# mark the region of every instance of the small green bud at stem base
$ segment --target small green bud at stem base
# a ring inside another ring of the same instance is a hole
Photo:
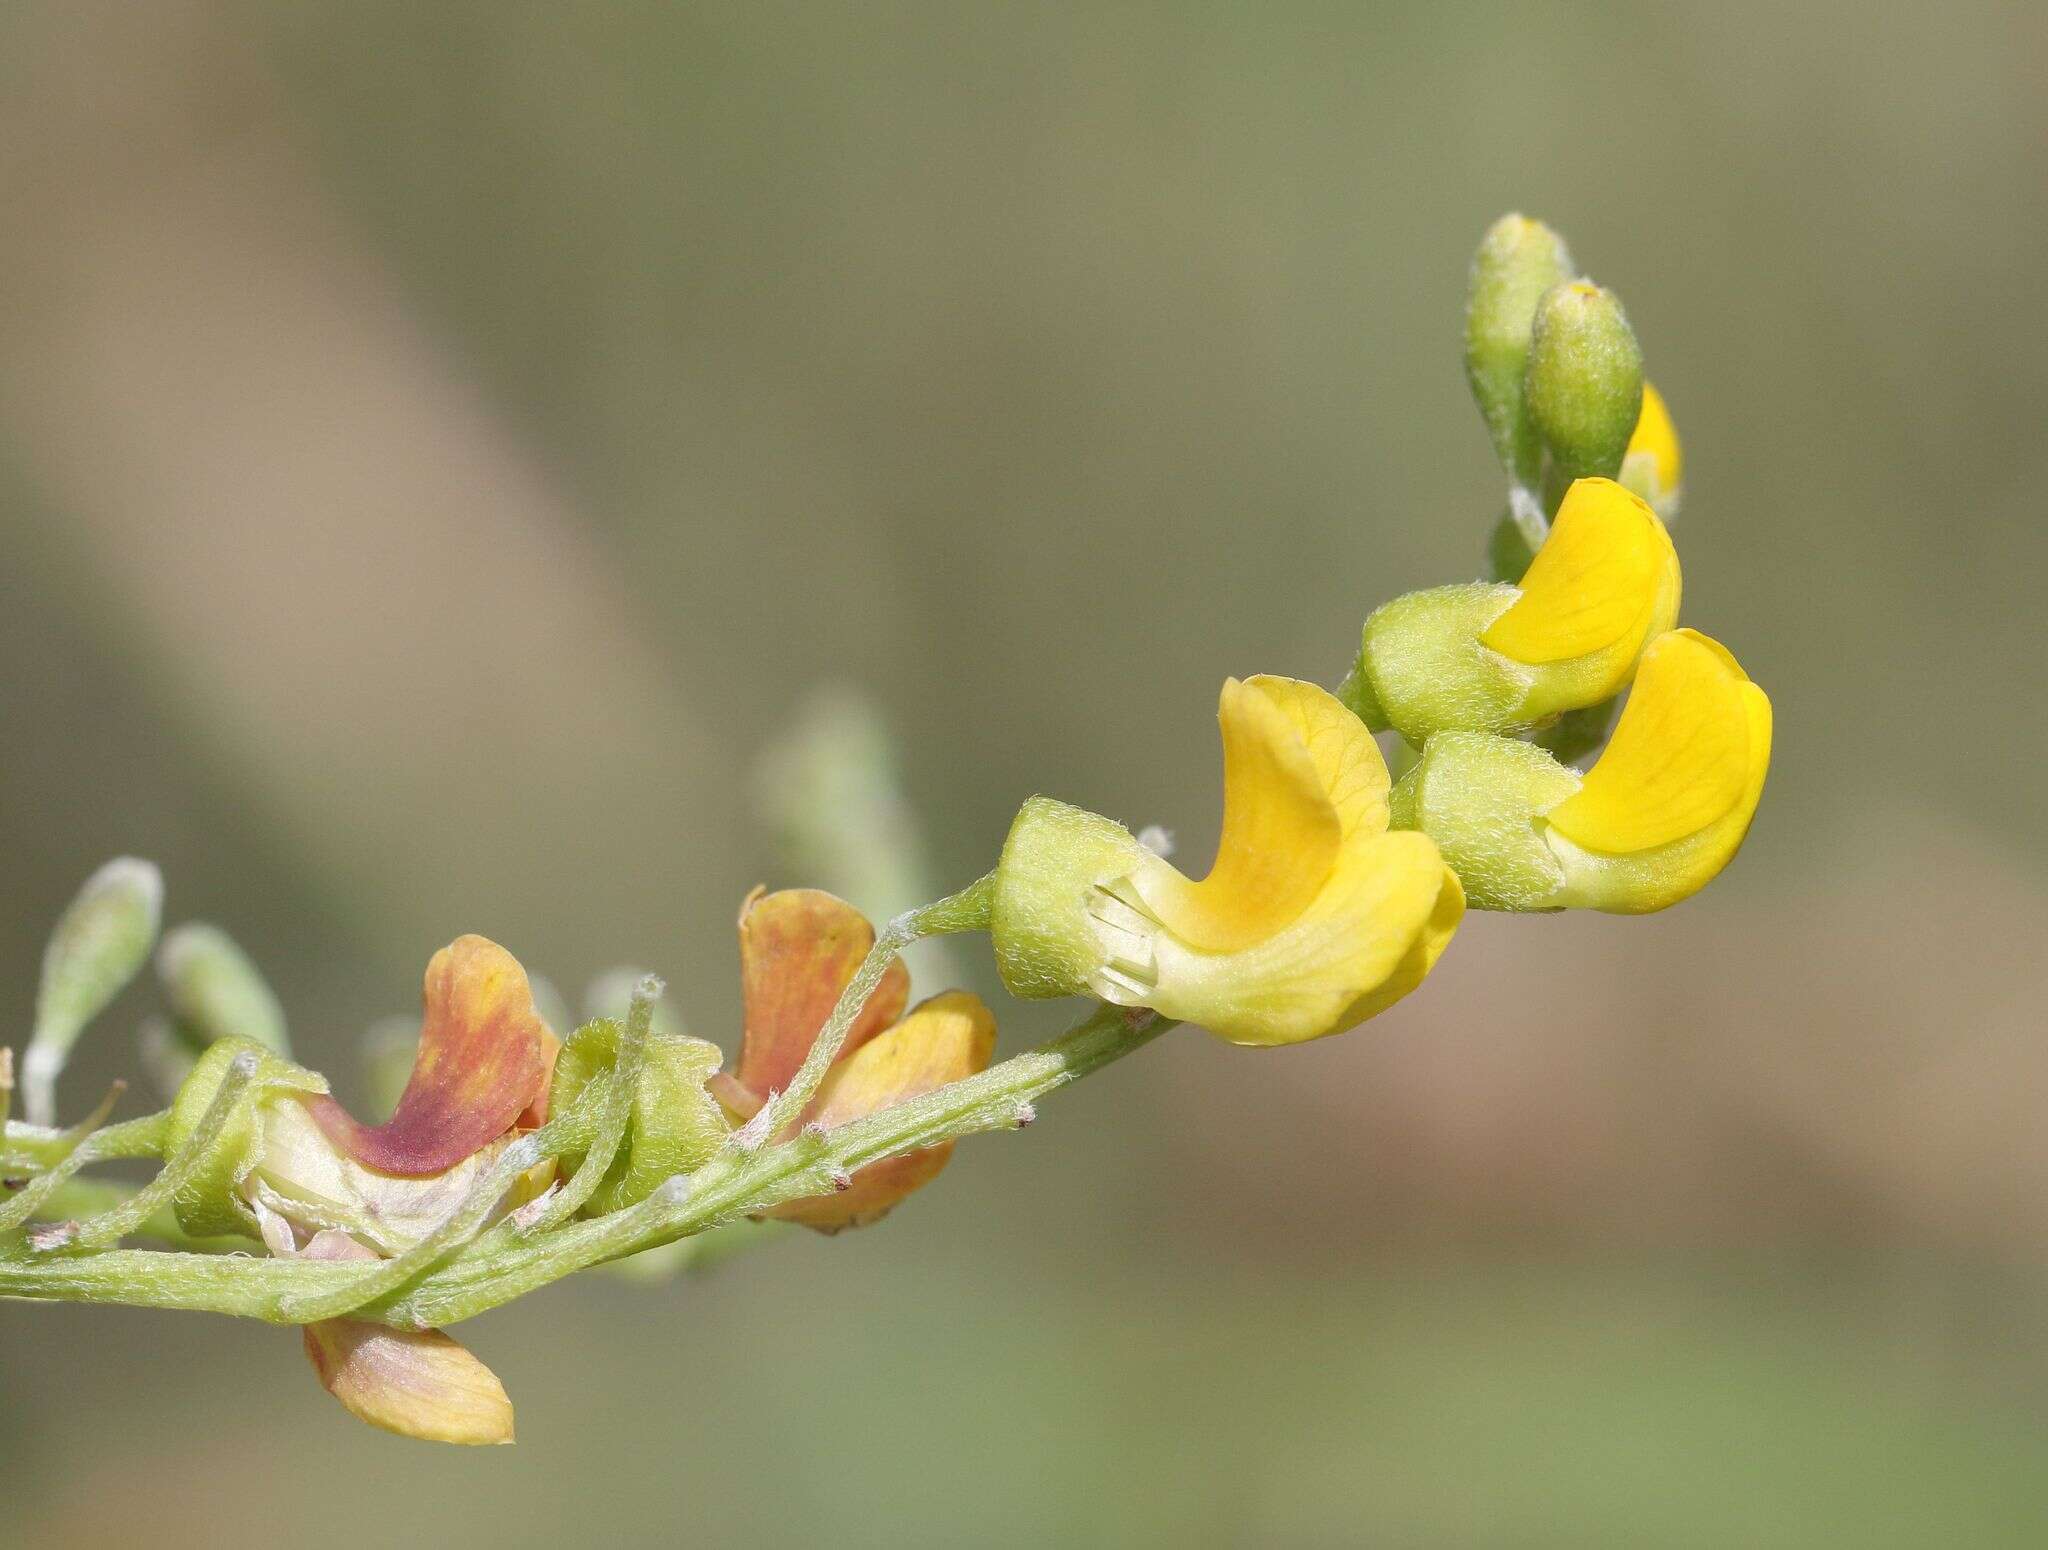
[[[25,1113],[32,1124],[47,1125],[55,1118],[55,1084],[80,1033],[125,987],[147,959],[159,927],[163,889],[161,874],[151,862],[125,857],[107,863],[88,880],[58,922],[44,954],[33,1035],[24,1056],[22,1078]]]

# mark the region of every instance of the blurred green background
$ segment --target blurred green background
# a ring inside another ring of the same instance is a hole
[[[2048,1535],[2048,1125],[2043,1124],[2042,524],[2048,10],[1997,4],[894,6],[105,3],[12,4],[0,24],[0,768],[0,977],[25,1034],[42,933],[84,874],[119,851],[164,864],[172,918],[215,918],[256,952],[287,999],[301,1051],[349,1088],[360,1030],[411,1000],[434,947],[478,929],[569,988],[619,960],[661,968],[695,1031],[729,1041],[738,1011],[731,917],[750,884],[792,878],[755,820],[758,756],[820,682],[860,686],[893,725],[941,884],[985,870],[1017,801],[1037,789],[1176,831],[1197,865],[1216,828],[1215,691],[1226,672],[1340,676],[1368,607],[1406,588],[1475,575],[1500,491],[1456,352],[1466,257],[1501,210],[1542,214],[1626,301],[1687,443],[1686,618],[1730,644],[1777,705],[1777,761],[1747,852],[1709,894],[1657,918],[1473,918],[1426,991],[1356,1036],[1265,1054],[1182,1033],[1049,1104],[1031,1132],[969,1142],[943,1182],[871,1233],[781,1239],[708,1274],[650,1287],[586,1276],[467,1327],[520,1406],[521,1447],[473,1454],[401,1443],[349,1421],[310,1379],[291,1332],[162,1313],[0,1306],[0,1540],[10,1543],[1121,1545],[2039,1545]],[[131,1061],[140,992],[110,1015],[66,1083],[74,1104]],[[1053,1031],[1061,1009],[998,1003],[1010,1049]]]

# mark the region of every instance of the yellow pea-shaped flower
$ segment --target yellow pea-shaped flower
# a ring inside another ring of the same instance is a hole
[[[1216,861],[1202,880],[1190,879],[1109,819],[1043,797],[1028,801],[1011,830],[998,871],[991,923],[1000,970],[1011,993],[1031,997],[1091,994],[1116,1004],[1148,1007],[1245,1045],[1289,1044],[1342,1031],[1383,1010],[1422,982],[1453,933],[1465,907],[1459,884],[1426,835],[1389,833],[1389,774],[1367,727],[1327,691],[1296,680],[1264,676],[1225,682],[1219,709],[1225,756],[1224,817]]]
[[[1434,740],[1391,798],[1394,822],[1432,835],[1478,907],[1513,911],[1578,907],[1637,914],[1666,908],[1705,887],[1732,859],[1743,841],[1761,796],[1770,757],[1772,722],[1770,702],[1724,647],[1694,630],[1676,630],[1659,636],[1644,653],[1633,691],[1606,751],[1583,777],[1531,744],[1484,734],[1448,733]]]
[[[1645,643],[1676,623],[1681,593],[1680,567],[1668,534],[1648,502],[1609,479],[1591,478],[1574,482],[1545,541],[1517,586],[1478,583],[1430,589],[1396,598],[1369,617],[1346,695],[1370,724],[1395,729],[1418,747],[1444,730],[1514,734],[1542,725],[1565,711],[1602,703],[1630,684]]]
[[[1682,501],[1682,446],[1664,398],[1647,380],[1644,384],[1640,416],[1627,447],[1619,481],[1650,503],[1666,523],[1676,517]]]

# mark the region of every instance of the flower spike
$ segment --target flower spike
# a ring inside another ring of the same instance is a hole
[[[73,1042],[146,962],[161,916],[161,880],[146,862],[118,860],[91,879],[52,937],[21,1074],[28,1123],[11,1116],[12,1055],[0,1047],[0,1296],[205,1310],[301,1328],[320,1383],[362,1421],[414,1438],[457,1443],[511,1442],[513,1413],[498,1378],[443,1331],[569,1275],[619,1265],[642,1277],[703,1269],[762,1234],[736,1224],[774,1219],[828,1234],[876,1222],[943,1171],[962,1137],[1028,1126],[1045,1098],[1189,1022],[1245,1047],[1296,1044],[1353,1028],[1417,990],[1454,937],[1467,909],[1657,911],[1698,891],[1736,855],[1759,803],[1772,749],[1772,706],[1726,649],[1677,623],[1682,579],[1667,529],[1682,474],[1678,439],[1617,294],[1577,277],[1560,235],[1514,214],[1489,229],[1472,264],[1465,322],[1465,369],[1508,484],[1482,582],[1409,593],[1373,611],[1339,690],[1267,675],[1222,684],[1223,805],[1215,858],[1205,873],[1174,866],[1170,836],[1035,795],[1014,816],[994,871],[922,906],[913,834],[891,810],[873,726],[823,741],[790,792],[824,874],[846,872],[845,833],[869,823],[855,895],[893,904],[884,927],[828,892],[754,890],[738,914],[745,1024],[733,1070],[663,1002],[658,977],[620,970],[597,981],[581,1027],[553,991],[492,941],[465,935],[432,957],[422,1025],[372,1031],[381,1126],[353,1120],[291,1055],[284,1009],[249,959],[216,927],[182,925],[156,954],[165,1005],[143,1022],[142,1047],[172,1101],[166,1111],[108,1124],[120,1084],[77,1126],[55,1127],[54,1087]],[[902,951],[926,939],[987,931],[1004,985],[1019,998],[1090,997],[1065,1033],[995,1064],[996,1019],[975,995],[953,990],[912,1005]],[[1417,755],[1396,786],[1373,735],[1392,729]],[[79,1176],[99,1163],[155,1160],[147,1183]],[[159,1239],[171,1253],[122,1247],[129,1236]]]

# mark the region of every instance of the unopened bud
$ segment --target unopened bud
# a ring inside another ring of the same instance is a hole
[[[1470,386],[1500,461],[1515,483],[1534,487],[1540,468],[1542,443],[1524,401],[1524,384],[1538,302],[1551,288],[1573,277],[1571,261],[1561,236],[1541,222],[1515,213],[1503,217],[1486,232],[1472,262],[1466,315],[1465,362]]]
[[[203,1048],[227,1037],[243,1038],[284,1055],[290,1052],[286,1021],[281,1004],[246,953],[218,926],[190,921],[167,933],[156,957],[157,971],[175,1018],[177,1033]]]
[[[1615,294],[1589,281],[1574,281],[1548,290],[1537,307],[1525,382],[1526,404],[1552,456],[1558,488],[1584,477],[1616,478],[1640,415],[1642,399],[1642,356],[1636,337]]]
[[[147,958],[159,928],[163,887],[160,872],[150,861],[121,857],[106,864],[89,879],[58,922],[44,954],[33,1035],[24,1056],[22,1082],[28,1120],[47,1125],[55,1119],[55,1084],[81,1031],[123,990]]]

